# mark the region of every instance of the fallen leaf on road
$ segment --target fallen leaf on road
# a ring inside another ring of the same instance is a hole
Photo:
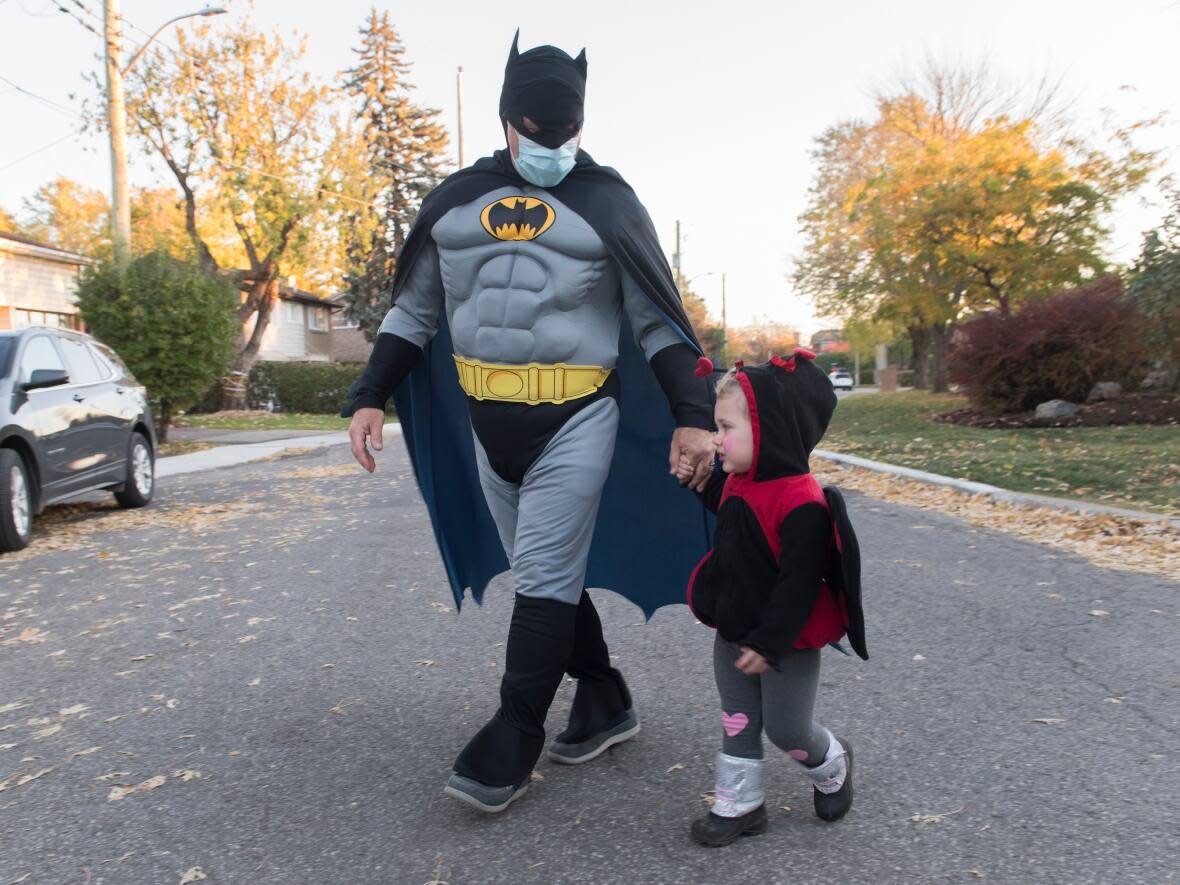
[[[912,660],[916,662],[921,662],[926,660],[925,655],[917,654],[913,656]]]
[[[241,644],[247,643],[256,640],[257,636],[255,635],[248,635],[239,638],[238,641]]]
[[[14,748],[18,746],[18,743],[8,743],[6,744],[0,744],[0,750],[5,750]]]
[[[114,779],[114,778],[128,776],[131,772],[123,771],[115,771],[96,777],[95,780],[102,781],[106,781]]]
[[[201,772],[189,769],[183,769],[174,772],[174,776],[179,777],[183,782],[187,782],[193,780],[202,778]]]
[[[71,759],[90,755],[101,750],[101,746],[95,746],[84,750],[81,750],[71,754]]]
[[[538,770],[533,770],[530,775],[530,780],[534,782],[544,781],[544,777]]]
[[[1030,721],[1036,723],[1046,725],[1054,725],[1063,723],[1066,721],[1061,718],[1035,718]]]
[[[132,662],[141,662],[147,660],[155,656],[152,654],[135,655],[129,659]]]
[[[200,866],[195,866],[184,872],[181,876],[178,885],[187,885],[194,882],[207,879],[207,877]]]
[[[76,704],[76,705],[59,710],[59,716],[66,716],[75,715],[87,711],[89,708],[87,704]]]
[[[261,680],[260,678],[255,678],[246,684],[250,687],[256,687],[260,684]]]
[[[1106,703],[1115,704],[1122,704],[1122,699],[1118,697],[1108,697],[1104,699]]]
[[[1089,615],[1095,617],[1104,617],[1109,615],[1110,613],[1107,611],[1099,609],[1095,609],[1088,612]]]
[[[947,818],[961,813],[965,810],[965,806],[961,806],[953,811],[943,813],[927,814],[917,813],[910,817],[910,821],[921,824],[935,824],[944,822]]]
[[[0,705],[0,714],[11,712],[26,707],[27,705],[23,703],[15,702],[2,705]]]
[[[33,737],[37,739],[42,739],[53,735],[63,730],[63,725],[59,723],[50,726],[34,734]]]
[[[682,763],[676,763],[670,767],[666,770],[666,774],[672,773],[676,771],[684,770],[686,766]]]
[[[425,659],[421,659],[414,662],[417,666],[428,667],[435,665],[435,660]]]
[[[108,794],[108,801],[117,801],[137,792],[147,792],[155,789],[164,784],[167,780],[166,776],[161,775],[157,775],[135,786],[113,786]]]

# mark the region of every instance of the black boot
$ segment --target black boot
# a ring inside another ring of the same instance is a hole
[[[736,818],[722,817],[710,812],[705,817],[695,820],[691,827],[692,838],[699,844],[710,847],[719,847],[727,845],[744,836],[760,835],[766,831],[768,826],[768,818],[764,805]]]
[[[455,774],[447,784],[446,793],[485,811],[500,811],[527,789],[531,773],[544,745],[544,721],[566,667],[573,642],[577,607],[560,602],[517,595],[507,642],[505,670],[500,689],[501,705],[497,713],[464,748],[454,764]]]
[[[843,817],[851,808],[853,801],[853,755],[851,745],[846,741],[840,741],[843,751],[843,781],[838,790],[826,793],[817,788],[814,789],[813,798],[815,812],[823,821],[834,822]],[[832,765],[840,759],[830,761],[811,771],[818,771],[822,769],[833,769],[839,775],[839,764]],[[831,778],[832,772],[826,774]]]
[[[577,764],[589,761],[606,751],[609,747],[633,737],[640,729],[639,720],[634,712],[630,693],[620,672],[610,666],[609,652],[603,637],[601,622],[588,593],[584,591],[579,602],[574,645],[566,672],[578,681],[567,728],[556,737],[548,755],[551,760],[565,764]]]

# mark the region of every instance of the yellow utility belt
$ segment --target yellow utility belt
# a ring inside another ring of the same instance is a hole
[[[612,370],[594,366],[546,365],[532,363],[525,365],[491,364],[455,356],[460,385],[468,395],[478,400],[525,403],[532,405],[544,403],[559,404],[592,394],[604,385]]]

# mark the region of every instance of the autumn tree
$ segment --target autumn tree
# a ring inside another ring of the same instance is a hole
[[[30,197],[24,199],[21,229],[28,237],[62,249],[88,255],[99,255],[109,246],[110,209],[107,197],[100,191],[90,189],[68,178],[60,177],[43,185]]]
[[[1102,223],[1114,199],[1139,185],[1151,169],[1153,157],[1132,147],[1129,131],[1117,133],[1119,147],[1111,153],[1068,136],[1048,89],[1021,110],[1014,92],[1004,90],[985,68],[961,71],[929,65],[922,80],[878,99],[874,121],[842,123],[822,135],[817,142],[818,169],[802,221],[806,249],[797,266],[796,283],[828,315],[888,322],[906,328],[913,344],[917,385],[946,389],[946,346],[957,322],[991,308],[1006,314],[1016,304],[1079,284],[1105,270],[1101,246],[1107,231]]]
[[[336,131],[326,120],[330,90],[301,69],[304,42],[287,43],[277,34],[261,33],[247,17],[229,29],[201,24],[177,32],[177,51],[158,50],[137,66],[128,83],[128,114],[145,145],[163,161],[175,178],[183,201],[186,231],[197,263],[206,272],[225,272],[241,286],[244,296],[237,312],[240,335],[224,383],[225,403],[230,408],[245,408],[245,378],[258,353],[276,304],[281,276],[295,272],[313,240],[325,226],[326,209],[333,192],[332,139]]]
[[[436,110],[420,106],[411,99],[410,65],[405,58],[405,49],[386,11],[380,14],[373,8],[361,29],[356,64],[342,74],[342,90],[352,100],[366,166],[352,181],[360,188],[346,194],[342,206],[351,267],[346,279],[345,315],[358,321],[368,340],[373,340],[389,306],[396,261],[424,196],[442,180],[447,135]]]
[[[4,207],[0,206],[0,231],[12,233],[17,233],[19,228],[16,220]]]
[[[747,363],[755,364],[764,362],[774,355],[790,354],[799,344],[799,334],[794,328],[786,324],[772,322],[766,318],[760,318],[753,323],[743,327],[729,328],[728,333],[728,343],[730,354],[734,360],[741,360]]]

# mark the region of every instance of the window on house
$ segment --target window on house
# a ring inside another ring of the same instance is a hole
[[[78,328],[77,317],[72,314],[58,312],[29,310],[18,308],[14,310],[15,328],[21,328],[38,325],[56,328],[63,328],[74,329]]]
[[[284,301],[284,310],[286,322],[290,324],[304,325],[304,307],[301,303],[293,301]]]
[[[314,331],[324,332],[329,331],[329,312],[328,308],[319,306],[313,306],[308,308],[310,314],[309,321],[309,328]]]

